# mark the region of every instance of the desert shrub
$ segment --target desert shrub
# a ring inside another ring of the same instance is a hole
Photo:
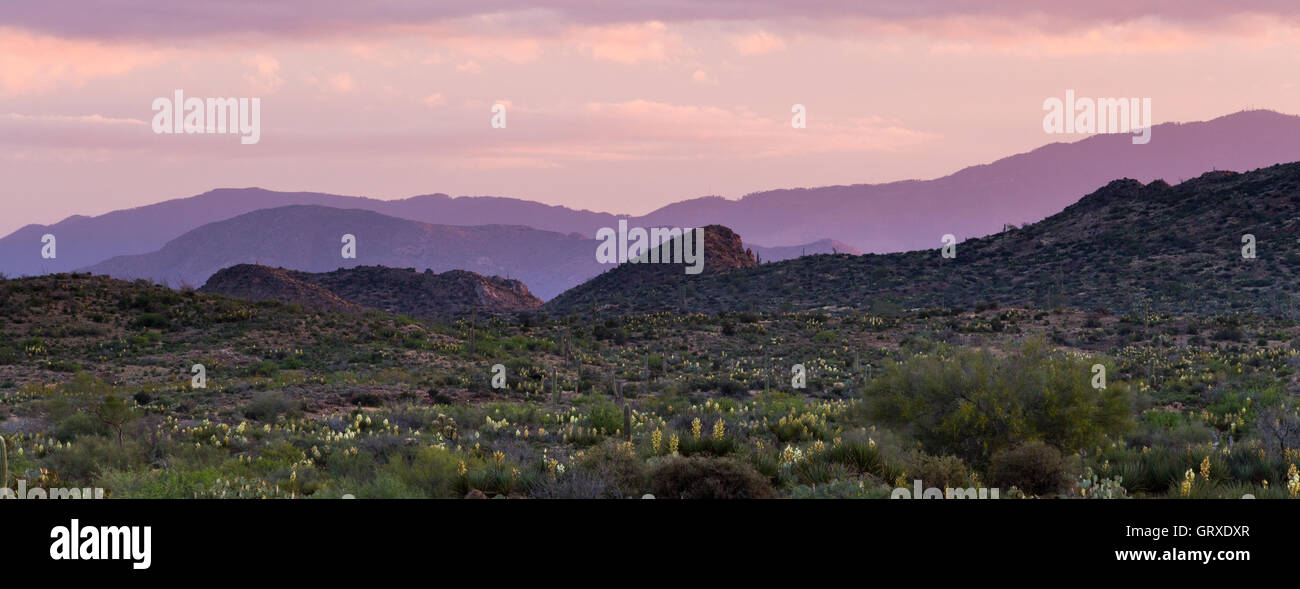
[[[130,441],[122,444],[104,437],[91,437],[78,440],[75,444],[55,450],[46,456],[46,463],[51,471],[57,473],[59,481],[78,486],[89,485],[101,472],[109,469],[124,470],[137,470],[147,463],[144,450],[138,442]]]
[[[892,466],[887,464],[878,447],[865,436],[861,435],[853,435],[830,445],[825,451],[826,459],[832,462],[844,465],[856,473],[869,474],[884,478],[892,478],[900,473]]]
[[[271,421],[291,408],[292,404],[281,392],[264,392],[259,394],[243,408],[243,416],[258,421]]]
[[[792,482],[804,485],[821,485],[848,478],[851,474],[848,467],[841,463],[833,462],[825,452],[821,452],[808,456],[804,459],[788,464],[785,473]]]
[[[592,427],[605,433],[611,435],[618,431],[622,430],[624,422],[624,413],[613,402],[606,399],[601,399],[591,405],[587,413]]]
[[[162,315],[158,313],[143,313],[131,322],[131,327],[138,328],[142,328],[164,329],[168,328],[169,324],[166,318]]]
[[[651,487],[656,498],[697,499],[758,499],[777,498],[777,493],[766,477],[747,464],[728,458],[692,457],[688,458],[674,457],[660,462],[651,474]]]
[[[378,477],[390,476],[403,487],[415,493],[402,496],[407,497],[440,498],[456,498],[464,495],[458,492],[460,475],[458,469],[460,460],[449,450],[433,446],[420,449],[410,456],[395,455],[390,458],[388,463],[379,471]]]
[[[870,415],[877,420],[897,426],[920,440],[929,454],[954,454],[968,463],[985,464],[992,453],[1011,447],[1019,440],[1039,439],[1069,452],[1098,444],[1108,435],[1121,433],[1131,428],[1130,397],[1123,383],[1112,382],[1102,391],[1092,389],[1090,379],[1093,360],[1052,352],[1042,340],[1031,340],[1012,349],[1003,359],[989,352],[969,350],[914,355],[885,369],[869,386]]]
[[[373,392],[365,391],[361,391],[353,394],[349,396],[349,402],[355,406],[362,407],[381,407],[383,404],[383,398],[379,395]]]
[[[255,376],[263,376],[268,377],[275,376],[278,372],[280,368],[279,364],[273,360],[268,359],[263,361],[252,367],[251,374]]]
[[[1287,450],[1300,449],[1300,410],[1294,407],[1276,406],[1259,411],[1255,426],[1256,434],[1267,450],[1278,453],[1283,453]]]
[[[930,486],[942,488],[954,487],[965,487],[970,481],[970,474],[966,466],[960,458],[953,456],[934,456],[918,452],[909,457],[907,465],[908,478],[921,480],[925,486]]]
[[[800,485],[791,489],[791,497],[797,499],[890,499],[891,489],[878,481],[874,481],[869,480],[842,480],[820,485]]]
[[[75,413],[57,422],[53,432],[54,438],[62,442],[69,442],[80,436],[90,435],[95,436],[108,433],[108,428],[91,414],[87,413]]]
[[[609,439],[584,451],[582,455],[576,462],[575,467],[607,481],[609,485],[605,491],[607,495],[614,498],[631,497],[639,497],[647,486],[649,478],[646,463],[636,456],[630,443],[613,439]]]
[[[992,458],[989,470],[991,482],[1001,488],[1017,487],[1028,493],[1038,495],[1054,493],[1059,490],[1063,483],[1065,474],[1060,452],[1055,448],[1040,441],[1030,441],[1013,448],[998,452]]]
[[[530,496],[540,499],[595,499],[610,498],[621,493],[611,491],[616,488],[612,481],[606,478],[604,473],[582,469],[569,469],[562,473],[549,474],[538,478],[529,489]]]

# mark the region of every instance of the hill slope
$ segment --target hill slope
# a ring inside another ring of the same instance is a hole
[[[672,293],[649,294],[631,281],[609,282],[610,272],[557,298],[550,306],[558,310],[581,309],[585,301],[570,294],[594,291],[603,307],[617,312],[777,310],[845,307],[875,309],[974,305],[990,301],[1004,305],[1059,306],[1116,311],[1177,311],[1204,314],[1236,311],[1294,315],[1300,304],[1300,163],[1273,166],[1247,173],[1211,172],[1173,187],[1162,181],[1115,180],[1040,223],[957,244],[955,259],[943,259],[938,249],[879,255],[823,255],[685,278],[685,304]],[[1255,238],[1256,258],[1242,259],[1243,235]]]
[[[471,272],[455,270],[439,274],[403,269],[369,266],[341,269],[326,273],[311,273],[244,264],[221,270],[214,274],[200,290],[205,293],[220,294],[257,301],[270,300],[300,304],[306,307],[332,311],[353,312],[370,309],[419,317],[455,316],[476,309],[491,313],[515,312],[535,308],[543,304],[520,281],[481,276]]]
[[[685,292],[678,288],[691,283],[697,278],[757,267],[753,253],[745,249],[740,236],[728,228],[717,225],[712,225],[685,232],[683,240],[693,240],[696,231],[704,231],[704,262],[702,271],[697,274],[687,274],[688,264],[666,263],[631,263],[621,264],[578,286],[563,293],[548,303],[547,308],[567,311],[578,308],[603,307],[609,300],[626,298],[641,299],[652,305],[674,300]],[[660,246],[659,260],[672,260],[672,241]]]

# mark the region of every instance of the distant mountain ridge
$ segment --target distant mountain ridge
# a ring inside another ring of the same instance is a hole
[[[487,225],[468,227],[426,224],[358,209],[341,209],[311,205],[295,205],[259,210],[197,228],[167,243],[164,247],[150,254],[116,257],[88,267],[84,271],[125,279],[147,279],[175,286],[202,284],[219,270],[240,264],[254,263],[310,272],[328,272],[339,268],[370,265],[442,272],[459,269],[483,275],[518,279],[546,298],[599,273],[604,267],[595,260],[596,240],[519,226]],[[342,258],[342,235],[353,235],[356,240],[356,259]]]
[[[757,258],[763,262],[772,262],[798,258],[805,255],[834,254],[838,253],[842,254],[861,255],[862,251],[850,245],[835,239],[822,239],[811,243],[791,246],[767,247],[745,243],[745,249],[751,249]]]
[[[216,272],[199,291],[206,293],[218,294],[257,301],[274,300],[326,311],[343,312],[358,312],[370,309],[422,318],[453,317],[475,310],[491,313],[517,312],[536,308],[543,302],[531,294],[522,282],[498,277],[485,277],[468,271],[454,270],[439,274],[378,266],[362,266],[321,273],[302,272],[251,264],[241,264]]]
[[[735,229],[766,260],[784,259],[791,248],[832,238],[857,250],[879,253],[933,247],[941,234],[951,233],[962,239],[995,233],[1005,225],[1036,221],[1063,209],[1080,195],[1116,177],[1130,177],[1146,182],[1160,177],[1175,182],[1211,169],[1249,169],[1300,159],[1300,117],[1268,111],[1244,111],[1205,122],[1157,124],[1148,145],[1132,145],[1128,135],[1099,135],[1071,143],[1055,143],[933,180],[913,180],[883,184],[773,190],[751,194],[737,201],[708,196],[670,204],[644,216],[629,218],[629,225],[645,227],[696,227],[715,223]],[[620,216],[500,197],[450,197],[438,194],[391,201],[305,192],[279,192],[250,188],[216,190],[196,196],[90,217],[74,216],[50,226],[29,225],[0,240],[0,273],[12,276],[70,271],[94,265],[116,256],[150,254],[186,232],[257,210],[302,204],[363,210],[424,223],[463,226],[492,224],[515,225],[590,238],[598,228],[615,226]],[[41,258],[41,235],[49,232],[58,238],[58,258]],[[785,250],[784,254],[762,255],[763,246]],[[529,283],[541,295],[545,285]]]

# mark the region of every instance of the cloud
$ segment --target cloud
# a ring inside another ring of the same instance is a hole
[[[731,41],[733,46],[743,55],[756,55],[785,50],[786,45],[783,39],[765,31],[759,31],[754,33],[732,36]]]
[[[244,63],[254,68],[254,72],[244,75],[245,80],[255,94],[273,94],[282,86],[283,80],[279,75],[279,62],[275,59],[264,55],[258,54],[245,59]]]
[[[442,93],[435,93],[425,97],[422,101],[422,103],[429,108],[436,108],[445,105],[446,101]]]
[[[105,117],[99,114],[83,115],[30,115],[18,113],[6,113],[3,118],[13,121],[47,123],[91,124],[100,125],[147,125],[146,121],[133,118],[127,118]]]
[[[716,77],[703,70],[696,70],[691,77],[694,83],[707,85],[717,85],[718,82]]]
[[[793,129],[787,114],[779,112],[762,115],[743,107],[727,108],[636,100],[538,108],[522,108],[503,98],[493,102],[507,105],[512,118],[506,130],[488,128],[490,112],[482,103],[449,107],[439,93],[423,99],[451,112],[418,126],[361,128],[329,133],[325,142],[319,129],[284,127],[265,133],[257,149],[248,149],[226,136],[188,135],[154,135],[145,121],[89,116],[0,115],[0,145],[15,151],[67,150],[144,151],[170,158],[254,157],[326,159],[333,157],[436,158],[444,165],[499,169],[504,168],[539,169],[607,162],[651,161],[758,160],[828,153],[865,153],[918,151],[934,144],[936,137],[883,117],[829,118],[810,112],[806,129]]]
[[[158,51],[123,45],[113,45],[92,41],[61,39],[0,27],[0,96],[35,94],[67,86],[79,86],[95,78],[119,75],[159,61],[160,55]]]
[[[664,22],[652,21],[643,23],[582,28],[574,30],[568,37],[569,43],[576,47],[578,51],[595,59],[628,64],[665,61],[682,50],[685,45],[680,35],[669,31]]]
[[[482,68],[475,60],[469,60],[456,66],[457,71],[474,74],[482,73]]]
[[[613,25],[651,22],[766,22],[781,23],[868,19],[899,23],[948,18],[966,18],[1012,20],[1037,19],[1060,31],[1152,18],[1170,22],[1214,24],[1229,16],[1254,14],[1294,21],[1300,13],[1300,6],[1292,0],[1097,0],[1090,2],[1042,2],[1035,0],[1012,0],[977,2],[966,0],[910,0],[906,3],[851,0],[753,0],[741,3],[730,0],[441,0],[377,0],[360,4],[352,0],[310,0],[143,3],[136,0],[67,0],[60,2],[8,2],[5,7],[5,20],[13,26],[50,35],[83,38],[188,39],[204,36],[251,33],[278,36],[318,36],[473,18],[491,19],[517,26],[540,24]]]

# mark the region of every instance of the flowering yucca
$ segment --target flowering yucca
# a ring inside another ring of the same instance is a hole
[[[1195,474],[1191,469],[1187,469],[1185,476],[1180,486],[1180,495],[1185,498],[1190,496],[1192,485],[1195,480]]]
[[[1297,497],[1297,494],[1300,494],[1300,472],[1293,462],[1289,467],[1287,474],[1288,480],[1287,488],[1290,495],[1293,498]]]
[[[658,454],[659,450],[662,440],[662,432],[660,429],[656,429],[651,435],[651,439],[652,449],[653,453]]]
[[[679,438],[677,434],[673,433],[670,438],[669,445],[669,454],[675,454],[678,452],[679,442]]]
[[[722,418],[719,418],[715,423],[713,427],[713,438],[716,440],[722,440],[725,436],[725,424]]]
[[[1210,479],[1211,465],[1209,456],[1207,455],[1201,463],[1200,466],[1200,473],[1203,479],[1209,481]]]
[[[691,428],[692,434],[694,439],[698,440],[701,434],[702,426],[700,419],[697,417],[692,420]]]

